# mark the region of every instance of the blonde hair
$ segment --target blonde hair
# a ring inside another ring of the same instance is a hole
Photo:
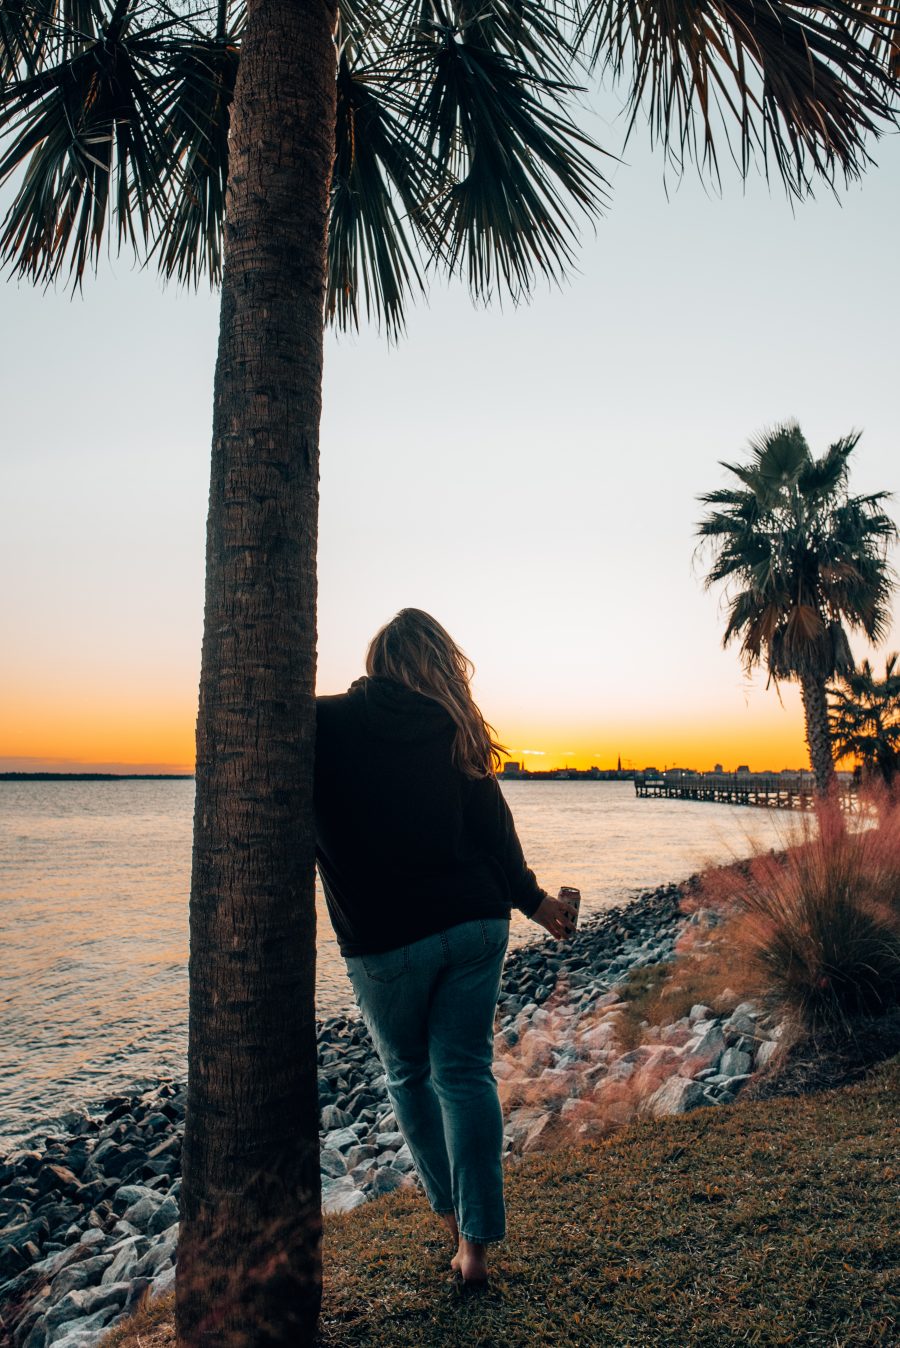
[[[451,756],[455,766],[467,776],[473,778],[489,776],[499,765],[505,749],[496,741],[496,732],[485,720],[472,697],[469,685],[475,666],[441,625],[423,610],[405,608],[379,630],[370,643],[366,659],[366,671],[369,676],[389,678],[439,703],[450,715],[456,727]]]

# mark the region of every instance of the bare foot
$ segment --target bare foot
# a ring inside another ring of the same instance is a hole
[[[486,1257],[487,1247],[483,1244],[460,1238],[458,1251],[451,1261],[451,1267],[460,1274],[465,1284],[482,1285],[486,1283],[488,1279],[487,1261]]]

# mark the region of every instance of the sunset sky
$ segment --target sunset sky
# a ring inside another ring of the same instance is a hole
[[[865,431],[854,459],[853,489],[900,491],[897,402],[897,272],[890,243],[900,211],[900,145],[895,137],[872,148],[880,165],[838,202],[826,195],[792,210],[778,187],[729,175],[719,197],[690,173],[679,187],[638,132],[612,177],[613,201],[607,218],[584,233],[579,274],[560,290],[539,289],[531,306],[475,308],[461,285],[433,285],[429,302],[411,312],[406,339],[393,349],[374,331],[327,341],[321,489],[319,689],[340,692],[360,672],[368,638],[399,606],[423,606],[444,623],[477,663],[476,698],[514,756],[532,766],[634,764],[776,768],[806,763],[799,700],[792,686],[777,693],[743,677],[736,651],[722,651],[720,601],[702,590],[702,565],[693,558],[698,493],[724,482],[718,460],[740,458],[749,436],[767,424],[796,415],[816,452],[855,426]],[[191,767],[202,613],[203,559],[217,296],[167,290],[124,257],[104,263],[79,298],[4,281],[0,352],[2,383],[0,769],[120,765],[177,770]],[[588,128],[611,150],[622,146],[612,100],[602,100]],[[900,646],[899,620],[884,649]]]

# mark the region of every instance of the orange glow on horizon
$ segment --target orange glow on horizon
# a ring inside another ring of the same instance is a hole
[[[548,724],[543,718],[498,720],[498,736],[509,751],[509,758],[532,770],[563,768],[615,768],[620,755],[624,769],[680,767],[706,771],[721,763],[727,772],[744,763],[755,771],[809,766],[800,707],[780,707],[776,701],[773,713],[754,715],[738,726],[724,718],[711,722],[692,717],[671,726],[658,714],[644,724],[630,717],[615,725],[603,724],[579,728]],[[90,770],[92,765],[115,763],[125,769],[151,766],[154,771],[193,772],[195,708],[185,698],[164,700],[155,704],[129,693],[117,700],[86,696],[55,705],[39,699],[19,702],[15,727],[6,726],[0,739],[0,770],[28,770],[21,760],[34,760],[33,770]]]

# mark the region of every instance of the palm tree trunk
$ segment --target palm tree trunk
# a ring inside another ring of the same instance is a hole
[[[176,1326],[181,1343],[249,1348],[311,1342],[321,1298],[321,1231],[315,1014],[314,835],[311,800],[315,717],[315,568],[327,198],[333,154],[335,81],[332,7],[323,0],[250,0],[232,117],[219,346],[215,382],[205,615],[197,737],[197,771],[190,923],[189,1071],[176,1292]]]
[[[836,778],[833,760],[828,712],[826,685],[824,681],[809,674],[803,674],[800,680],[806,727],[806,734],[817,795],[823,799],[833,798],[836,786]]]

